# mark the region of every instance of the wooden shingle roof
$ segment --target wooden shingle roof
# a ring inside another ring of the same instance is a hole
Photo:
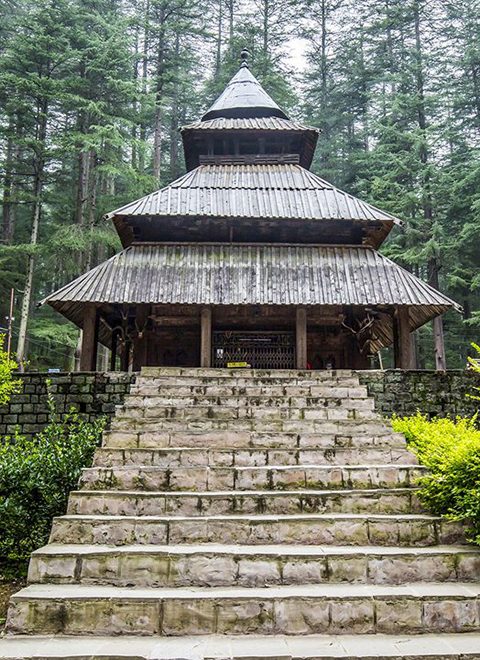
[[[162,216],[176,217],[241,218],[272,220],[277,219],[328,221],[350,221],[385,225],[385,232],[378,235],[378,245],[394,224],[402,224],[399,219],[339,189],[297,164],[262,164],[248,165],[230,164],[226,165],[201,165],[164,188],[118,209],[107,215],[107,219],[121,219]]]
[[[134,244],[49,296],[44,301],[81,327],[84,303],[113,304],[255,305],[388,306],[402,305],[409,307],[411,330],[415,329],[434,317],[457,305],[450,299],[373,249],[357,246],[337,246],[210,244]],[[384,346],[390,342],[391,336],[385,336]]]
[[[265,91],[245,63],[230,81],[223,92],[203,116],[202,120],[208,120],[220,117],[278,117],[287,119],[288,117]]]
[[[309,131],[320,133],[319,129],[305,125],[294,120],[287,119],[276,117],[227,118],[221,117],[204,121],[200,120],[184,126],[181,129],[182,132],[190,130],[203,130],[207,131],[230,130],[245,130],[296,131],[300,132]]]

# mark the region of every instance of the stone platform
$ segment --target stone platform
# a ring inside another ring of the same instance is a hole
[[[425,513],[416,497],[417,479],[423,472],[404,442],[374,410],[373,400],[354,372],[232,371],[189,369],[144,369],[117,412],[91,467],[84,470],[78,489],[71,493],[67,514],[54,521],[49,545],[33,553],[29,571],[29,586],[12,597],[4,640],[0,642],[0,658],[103,658],[211,659],[416,658],[480,658],[480,551],[465,544],[462,527]]]

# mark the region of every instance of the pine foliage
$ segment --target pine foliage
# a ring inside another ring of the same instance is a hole
[[[320,176],[406,220],[406,231],[396,231],[383,249],[402,265],[456,299],[465,308],[465,320],[453,313],[445,319],[448,367],[463,367],[480,324],[480,16],[478,0],[219,0],[46,0],[42,2],[0,0],[0,316],[7,317],[10,288],[16,289],[14,333],[19,337],[22,301],[28,317],[26,344],[30,366],[70,368],[77,338],[75,329],[49,310],[35,307],[37,300],[108,257],[119,248],[118,238],[102,217],[105,213],[170,182],[185,170],[178,127],[199,117],[238,69],[240,50],[250,50],[252,70],[279,105],[295,118],[322,129],[313,169]],[[427,326],[418,335],[419,366],[433,367],[432,332]],[[291,51],[303,50],[305,63],[300,72]]]

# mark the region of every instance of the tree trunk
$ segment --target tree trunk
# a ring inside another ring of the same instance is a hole
[[[263,0],[263,54],[266,61],[268,53],[269,29],[269,20],[270,0]],[[264,66],[266,66],[266,62],[265,60]]]
[[[134,53],[133,72],[133,79],[135,86],[135,95],[133,99],[133,104],[134,116],[137,117],[139,112],[139,108],[137,92],[138,86],[138,79],[139,75],[138,68],[139,38],[139,25],[137,24],[135,28]],[[137,135],[138,125],[132,122],[131,135],[131,167],[135,172],[137,168],[137,161],[138,157],[137,150]]]
[[[2,208],[3,212],[1,237],[4,244],[11,244],[13,240],[15,221],[16,208],[14,200],[15,188],[14,168],[19,154],[19,148],[15,143],[13,138],[14,128],[14,120],[11,116],[9,123],[9,135],[6,148],[5,171],[3,185],[3,193]]]
[[[178,103],[179,91],[178,79],[179,73],[178,63],[179,53],[179,35],[177,32],[175,39],[175,61],[176,65],[174,73],[173,89],[172,94],[171,116],[170,131],[170,175],[171,179],[176,179],[179,175],[179,137],[178,133],[179,113]]]
[[[94,254],[95,246],[92,235],[95,226],[96,218],[97,192],[97,169],[96,165],[97,161],[97,154],[92,148],[89,152],[89,175],[88,206],[88,219],[89,245],[87,249],[85,264],[85,270],[90,270],[94,261]]]
[[[429,168],[429,157],[426,132],[427,126],[425,103],[425,85],[423,63],[423,49],[421,37],[420,14],[420,0],[415,0],[413,4],[413,12],[415,28],[415,48],[416,64],[415,68],[417,99],[417,111],[418,123],[421,133],[421,140],[419,152],[423,173],[423,213],[425,224],[425,233],[428,238],[432,235],[434,221],[433,206]],[[442,371],[446,369],[444,338],[443,327],[443,320],[441,316],[437,316],[433,321],[435,363],[436,369]],[[438,281],[439,265],[437,256],[432,256],[428,262],[429,284],[438,289]]]
[[[143,47],[141,76],[142,80],[141,87],[140,118],[140,126],[139,135],[140,141],[138,157],[138,171],[142,174],[145,170],[145,146],[147,131],[147,127],[145,119],[145,113],[146,99],[148,92],[148,53],[150,33],[150,0],[146,0],[144,7],[145,20],[144,25]]]
[[[234,16],[235,4],[235,0],[227,0],[227,4],[229,17],[229,38],[230,44],[232,44],[234,35]]]
[[[221,63],[222,42],[223,32],[223,0],[219,0],[217,8],[218,12],[217,21],[216,51],[215,73],[214,74],[215,80],[220,75]]]
[[[162,107],[163,101],[165,54],[165,10],[163,6],[160,9],[159,22],[160,24],[157,48],[156,82],[155,99],[154,140],[153,145],[153,176],[157,183],[160,184],[161,168],[163,121],[163,111]]]
[[[321,87],[322,103],[325,105],[327,97],[327,56],[327,13],[326,0],[322,0],[321,5]]]
[[[386,45],[388,61],[389,70],[391,77],[391,85],[390,92],[392,95],[396,94],[396,86],[394,81],[395,61],[393,45],[392,25],[391,8],[391,0],[385,0],[386,35]]]
[[[77,191],[77,195],[75,213],[75,218],[77,225],[82,226],[85,224],[85,217],[88,200],[88,193],[89,171],[90,160],[88,151],[82,150],[78,156],[78,170]],[[82,132],[86,129],[82,121],[83,128]]]
[[[30,244],[33,247],[37,245],[42,206],[43,181],[45,165],[45,145],[47,126],[48,100],[43,99],[39,104],[37,152],[34,158],[34,171],[33,194],[34,201],[33,205],[32,224]],[[26,353],[26,347],[27,329],[30,311],[33,286],[33,279],[35,264],[35,256],[33,252],[28,257],[24,292],[22,301],[19,334],[17,348],[17,359],[23,372]]]

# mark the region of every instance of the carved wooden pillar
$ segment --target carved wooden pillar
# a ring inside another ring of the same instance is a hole
[[[306,309],[300,306],[296,311],[296,365],[297,369],[306,369],[307,365],[307,318]]]
[[[126,338],[121,355],[121,370],[128,373],[130,361],[131,341],[129,338]]]
[[[200,362],[200,366],[206,368],[211,367],[212,339],[212,312],[210,307],[203,307],[201,310],[201,339]]]
[[[94,304],[88,304],[85,309],[83,319],[82,344],[80,362],[80,371],[95,371],[97,358],[98,336],[98,331],[99,321],[98,312]]]
[[[395,312],[393,320],[394,328],[394,342],[395,368],[407,370],[412,369],[414,364],[411,338],[410,331],[409,314],[408,307],[398,307]]]
[[[111,343],[110,366],[110,371],[116,371],[116,362],[118,342],[118,330],[113,330],[112,333]]]

